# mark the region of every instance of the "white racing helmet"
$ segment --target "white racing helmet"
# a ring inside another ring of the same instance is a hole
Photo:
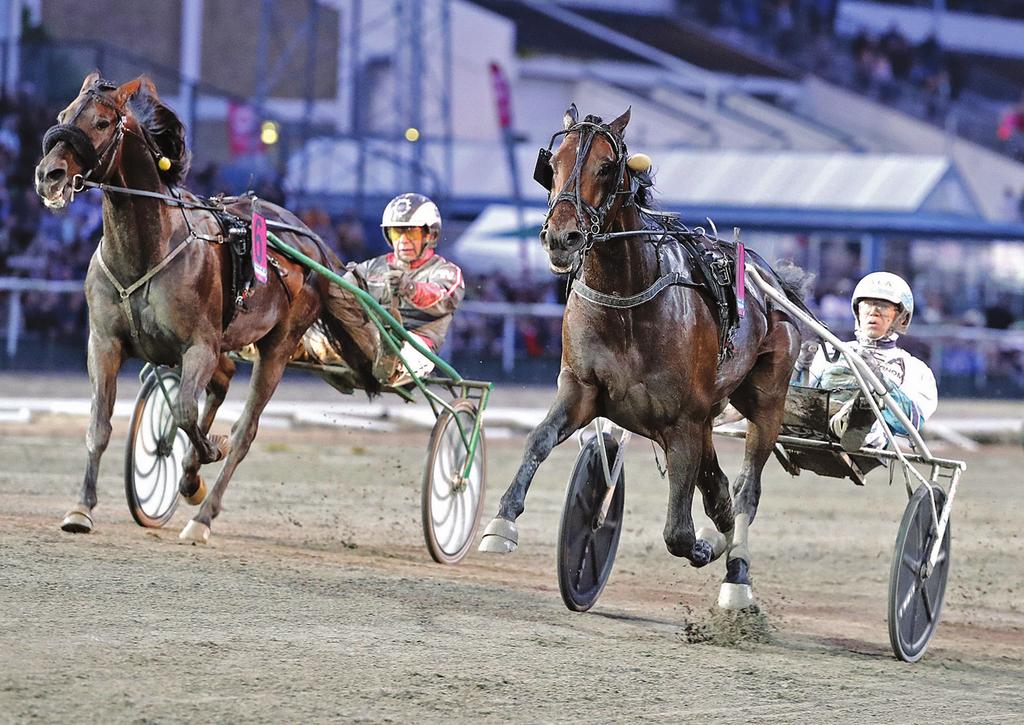
[[[387,229],[397,227],[423,227],[427,229],[426,239],[428,247],[435,247],[440,238],[442,223],[439,210],[435,203],[425,196],[417,193],[403,193],[393,198],[386,206],[382,215],[381,230],[389,246],[393,245],[387,234]]]
[[[914,309],[914,301],[911,289],[907,282],[897,275],[889,272],[872,272],[865,276],[856,286],[851,298],[851,306],[856,327],[860,324],[857,309],[860,299],[879,299],[888,301],[898,306],[897,314],[892,326],[892,331],[904,335],[910,324]]]

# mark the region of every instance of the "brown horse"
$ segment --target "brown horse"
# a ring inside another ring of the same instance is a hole
[[[799,350],[799,331],[793,322],[755,290],[746,291],[746,311],[731,337],[729,354],[723,355],[722,321],[708,287],[671,274],[691,267],[695,246],[683,243],[698,237],[669,216],[646,209],[648,177],[629,168],[623,134],[629,119],[629,110],[607,125],[591,115],[579,122],[573,105],[564,116],[564,137],[554,155],[542,151],[537,177],[549,190],[549,210],[541,235],[553,271],[577,276],[563,318],[561,367],[556,398],[544,420],[528,436],[523,461],[481,543],[480,550],[508,553],[518,545],[517,517],[524,512],[525,497],[534,474],[553,447],[599,416],[659,443],[667,455],[669,479],[668,514],[663,536],[670,554],[686,558],[695,566],[704,566],[728,551],[728,566],[718,604],[732,609],[751,605],[747,527],[755,516],[760,494],[760,475],[779,433],[790,373]],[[712,440],[712,421],[730,401],[750,421],[743,466],[731,489],[719,465]],[[695,485],[702,493],[705,511],[716,527],[695,532],[691,513]],[[759,274],[795,300],[799,293],[753,254]]]
[[[159,364],[180,366],[181,384],[174,410],[176,422],[192,442],[178,489],[189,503],[203,505],[181,533],[181,539],[205,544],[229,480],[254,439],[260,416],[304,332],[321,314],[327,281],[272,253],[268,283],[255,285],[243,309],[236,309],[230,244],[215,211],[244,222],[252,212],[252,199],[202,200],[177,187],[188,171],[190,158],[181,121],[159,98],[152,82],[143,76],[118,87],[93,74],[87,76],[77,97],[62,111],[44,139],[44,156],[36,167],[35,189],[49,209],[61,209],[89,184],[103,189],[103,237],[91,261],[84,286],[89,310],[88,368],[93,390],[90,422],[86,441],[88,460],[79,501],[63,519],[62,529],[72,532],[91,532],[99,463],[110,437],[118,371],[128,356]],[[235,367],[225,354],[254,342],[261,356],[254,366],[249,394],[242,414],[227,437],[207,434],[225,395]],[[333,259],[319,240],[285,209],[263,203],[263,214],[292,230],[279,233],[283,240],[330,267]],[[325,322],[368,391],[377,389],[368,360],[341,324],[324,312]],[[227,457],[209,497],[198,466]],[[200,416],[198,397],[205,388],[208,396]]]

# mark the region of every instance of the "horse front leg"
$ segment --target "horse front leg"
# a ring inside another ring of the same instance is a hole
[[[695,535],[692,512],[694,490],[703,461],[703,430],[705,423],[687,420],[678,422],[665,436],[665,446],[669,477],[669,489],[668,506],[663,537],[669,552],[674,556],[687,558],[695,568],[704,566],[714,559],[715,544],[704,537]],[[720,548],[724,551],[724,542]]]
[[[559,376],[556,397],[545,418],[528,436],[522,462],[511,484],[502,497],[497,515],[486,527],[478,549],[483,552],[511,553],[518,547],[518,532],[515,522],[525,509],[525,498],[539,465],[547,458],[554,447],[563,442],[574,432],[594,419],[596,412],[596,389],[591,385],[584,384],[569,370],[563,369]]]
[[[212,520],[220,513],[222,498],[234,471],[246,455],[257,432],[260,415],[276,389],[283,375],[287,362],[298,343],[300,337],[289,337],[287,341],[267,349],[260,348],[260,358],[254,363],[249,393],[243,412],[232,428],[227,457],[213,488],[194,517],[188,522],[179,535],[179,539],[184,543],[206,544],[210,538]]]
[[[207,393],[201,420],[199,426],[202,433],[208,435],[218,411],[226,397],[230,383],[236,369],[235,363],[223,353],[218,360],[218,365],[206,389]],[[189,504],[198,505],[202,503],[207,493],[205,482],[199,474],[200,462],[196,447],[190,445],[184,459],[182,476],[179,482],[179,491]]]
[[[92,396],[89,427],[86,438],[87,464],[78,503],[66,513],[61,525],[62,530],[73,533],[89,533],[93,528],[92,511],[97,502],[96,486],[100,460],[109,442],[111,431],[110,421],[116,396],[117,375],[124,358],[123,346],[119,340],[112,338],[103,338],[92,332],[88,340],[87,366],[92,389]]]
[[[199,464],[211,463],[222,459],[227,454],[228,440],[226,436],[209,436],[200,424],[199,415],[199,393],[207,388],[219,364],[220,356],[212,346],[199,343],[194,345],[186,350],[182,358],[179,394],[174,407],[174,413],[177,424],[186,434],[192,445]]]

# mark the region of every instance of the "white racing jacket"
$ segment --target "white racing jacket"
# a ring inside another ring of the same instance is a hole
[[[867,349],[877,362],[885,380],[890,385],[890,393],[915,428],[920,431],[924,423],[937,409],[937,389],[933,373],[927,365],[907,352],[895,346],[895,336],[893,338],[868,347],[859,342],[848,343],[856,351]],[[833,390],[846,390],[859,388],[852,372],[842,357],[833,363],[825,357],[824,346],[817,351],[809,370],[810,386]],[[883,408],[883,418],[895,435],[905,435],[909,434],[892,413]],[[865,442],[867,446],[884,445],[886,439],[877,421],[872,428]]]

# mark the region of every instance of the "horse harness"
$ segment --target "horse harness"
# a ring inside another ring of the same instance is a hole
[[[548,210],[542,230],[546,230],[555,206],[565,200],[573,205],[579,230],[583,233],[585,241],[579,250],[573,267],[571,289],[581,298],[595,305],[619,309],[633,308],[652,300],[666,288],[679,285],[706,290],[714,300],[719,330],[719,366],[734,353],[732,339],[739,325],[740,314],[735,285],[744,283],[735,274],[735,254],[730,255],[716,235],[708,237],[703,230],[675,229],[677,215],[641,207],[636,200],[641,187],[650,187],[653,183],[647,171],[627,172],[627,153],[624,139],[598,118],[588,115],[583,120],[553,135],[547,148],[540,148],[533,177],[549,192]],[[662,274],[651,286],[639,293],[625,297],[602,293],[586,285],[581,278],[584,257],[596,242],[635,236],[652,237],[657,245],[659,272],[661,268],[661,245],[670,240],[682,245],[697,277],[688,271],[672,271]],[[595,137],[600,134],[608,140],[616,157],[616,190],[608,193],[598,207],[591,206],[582,197],[582,169]],[[661,228],[602,233],[608,214],[618,196],[626,196],[626,205],[635,205],[643,217],[656,219]],[[575,132],[580,133],[575,165],[561,190],[552,198],[554,173],[550,163],[555,139]],[[629,189],[620,189],[623,173],[629,178]]]
[[[122,193],[158,198],[180,209],[188,232],[185,238],[160,261],[129,286],[123,287],[104,261],[102,253],[102,238],[95,254],[100,269],[118,292],[123,310],[128,321],[132,338],[138,338],[139,334],[130,302],[130,296],[157,275],[194,240],[227,246],[232,278],[228,299],[233,299],[233,304],[226,304],[222,321],[222,329],[226,329],[240,311],[248,311],[247,301],[255,290],[255,275],[251,254],[251,221],[228,211],[224,202],[238,197],[198,198],[201,202],[193,202],[187,199],[176,189],[172,187],[169,195],[77,179],[76,190],[80,191],[87,187],[98,188],[105,192]],[[200,210],[210,212],[221,229],[218,235],[204,234],[196,229],[186,210]],[[283,279],[289,274],[276,257],[268,252],[267,260],[290,303],[294,297]],[[323,242],[309,231],[296,226],[268,219],[265,224],[270,228],[293,232],[312,238],[320,246]],[[260,199],[251,196],[253,205],[256,209]]]

